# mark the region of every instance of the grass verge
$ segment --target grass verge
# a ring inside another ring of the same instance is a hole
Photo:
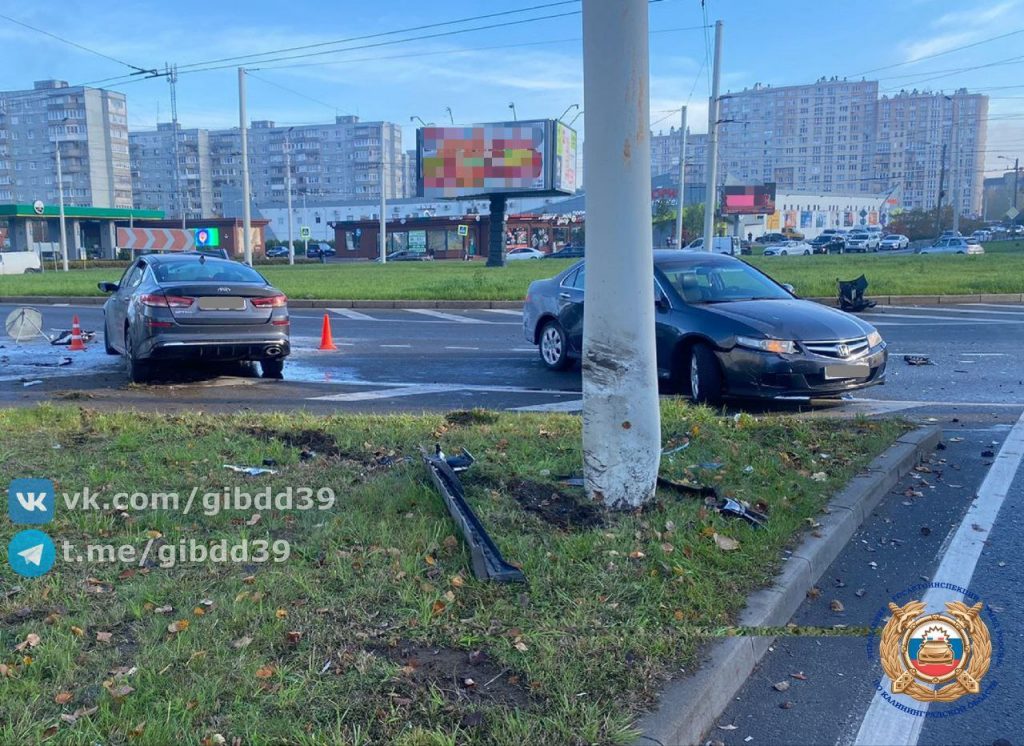
[[[59,495],[91,489],[101,507],[119,492],[180,492],[200,491],[189,516],[174,510],[71,512],[59,500],[55,522],[44,527],[58,545],[58,565],[42,579],[28,580],[0,568],[0,742],[210,744],[238,738],[244,744],[626,744],[635,718],[679,666],[691,666],[708,629],[730,626],[749,591],[768,582],[779,567],[780,551],[813,521],[828,496],[907,427],[898,421],[717,417],[713,411],[667,400],[663,405],[663,437],[670,446],[690,438],[690,448],[664,460],[662,474],[711,484],[770,513],[769,527],[760,531],[710,512],[698,501],[666,494],[641,514],[601,515],[555,479],[580,468],[579,419],[564,415],[516,415],[475,412],[437,416],[174,415],[111,414],[64,406],[0,411],[0,446],[6,475],[53,478]],[[530,581],[527,586],[493,586],[473,579],[467,555],[417,456],[416,446],[437,440],[449,451],[465,445],[480,461],[464,478],[468,497],[507,558],[521,566]],[[168,551],[188,539],[206,545],[225,539],[289,542],[288,561],[162,565]],[[205,510],[204,493],[222,494],[226,486],[248,492],[330,488],[337,500],[328,510]],[[146,564],[64,563],[65,540],[73,557],[89,544],[154,546]],[[230,473],[222,464],[258,464],[272,458],[279,474],[251,478]],[[0,543],[6,545],[15,529],[6,519],[0,528]],[[738,541],[737,549],[723,550],[714,535]]]
[[[376,264],[343,264],[257,267],[266,277],[293,299],[407,300],[522,300],[531,281],[551,276],[568,266],[571,260],[516,261],[501,269],[488,268],[477,262],[439,262]],[[834,297],[836,278],[851,279],[865,273],[870,283],[869,295],[947,295],[1024,292],[1024,242],[1003,242],[989,245],[986,256],[894,256],[883,254],[792,257],[749,257],[745,258],[780,282],[793,284],[799,294],[808,297]],[[39,295],[101,296],[96,283],[103,280],[116,280],[121,273],[115,269],[87,270],[0,277],[0,296]]]

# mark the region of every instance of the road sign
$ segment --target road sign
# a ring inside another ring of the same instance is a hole
[[[1011,220],[1015,220],[1020,214],[1019,210],[1013,207],[1012,207],[1004,214]]]
[[[309,226],[300,226],[300,239],[309,239],[311,236],[311,230]]]
[[[460,224],[457,229],[458,236],[468,236],[468,225]]]
[[[119,228],[117,230],[117,244],[119,248],[129,249],[139,251],[147,250],[152,251],[185,251],[194,249],[194,236],[192,230],[153,228]]]

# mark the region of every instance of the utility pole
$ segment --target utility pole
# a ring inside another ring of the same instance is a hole
[[[723,21],[718,20],[715,25],[715,41],[711,97],[709,103],[709,125],[707,189],[705,205],[703,251],[713,251],[713,246],[715,211],[717,200],[718,136],[719,107],[720,107],[719,95],[721,68],[722,36]]]
[[[253,260],[252,253],[251,228],[250,183],[248,156],[246,109],[245,67],[238,67],[240,131],[241,145],[243,208],[243,235],[244,263],[252,267]]]
[[[380,193],[380,209],[379,224],[380,246],[380,260],[383,265],[387,260],[386,244],[387,238],[386,213],[386,195],[385,182],[386,174],[385,151],[385,126],[382,121],[380,143],[381,148],[380,157],[380,177],[379,181]]]
[[[286,207],[288,218],[288,253],[289,265],[294,265],[293,223],[292,204],[291,169],[290,160],[290,143],[289,136],[294,127],[291,127],[286,130],[284,138],[285,152]]]
[[[678,205],[676,223],[676,240],[679,248],[683,248],[683,222],[685,187],[685,164],[687,132],[687,108],[685,105],[681,107],[681,137],[680,150],[679,173]]]
[[[960,188],[961,184],[960,143],[959,135],[960,115],[959,97],[955,92],[952,100],[952,120],[951,124],[953,141],[952,150],[951,189],[952,195],[951,202],[953,206],[952,228],[955,232],[959,231],[960,214],[962,209]]]
[[[1014,177],[1014,186],[1013,205],[1014,209],[1017,209],[1018,201],[1018,190],[1019,168],[1019,158],[1015,158]]]
[[[187,211],[186,205],[188,185],[186,181],[183,189],[181,172],[182,166],[179,148],[179,141],[180,137],[177,113],[176,93],[177,73],[177,65],[171,66],[165,63],[165,75],[169,84],[171,105],[173,144],[173,154],[175,165],[174,171],[175,185],[178,201],[178,206],[181,216],[181,227],[185,230]]]
[[[65,272],[69,271],[67,244],[64,195],[60,149],[60,140],[59,135],[55,142],[56,168],[57,174],[59,201],[59,212],[60,242],[62,258],[62,267]]]
[[[583,332],[583,397],[582,436],[585,489],[590,499],[612,509],[632,509],[653,499],[660,460],[660,419],[655,342],[655,308],[650,201],[649,27],[648,0],[583,0],[583,45],[586,112],[588,188],[588,229]],[[558,327],[547,327],[543,333],[558,332]]]
[[[938,198],[936,212],[936,236],[941,235],[942,229],[942,202],[944,193],[946,154],[947,145],[943,143],[941,152],[939,185]]]

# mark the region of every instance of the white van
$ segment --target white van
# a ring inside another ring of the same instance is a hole
[[[8,252],[0,252],[0,275],[6,275],[21,274],[41,271],[41,266],[39,257],[34,251],[22,252]]]
[[[715,236],[712,245],[714,253],[738,256],[741,254],[741,245],[739,237],[735,236]],[[703,251],[703,238],[697,238],[685,247],[685,250],[690,250]]]

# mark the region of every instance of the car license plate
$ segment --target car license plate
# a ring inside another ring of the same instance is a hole
[[[243,298],[239,297],[200,297],[198,303],[200,310],[213,311],[233,311],[244,310],[245,306],[245,302]]]
[[[865,364],[839,364],[835,365],[826,365],[824,371],[824,378],[828,380],[856,378],[867,378],[870,374],[870,367]]]

